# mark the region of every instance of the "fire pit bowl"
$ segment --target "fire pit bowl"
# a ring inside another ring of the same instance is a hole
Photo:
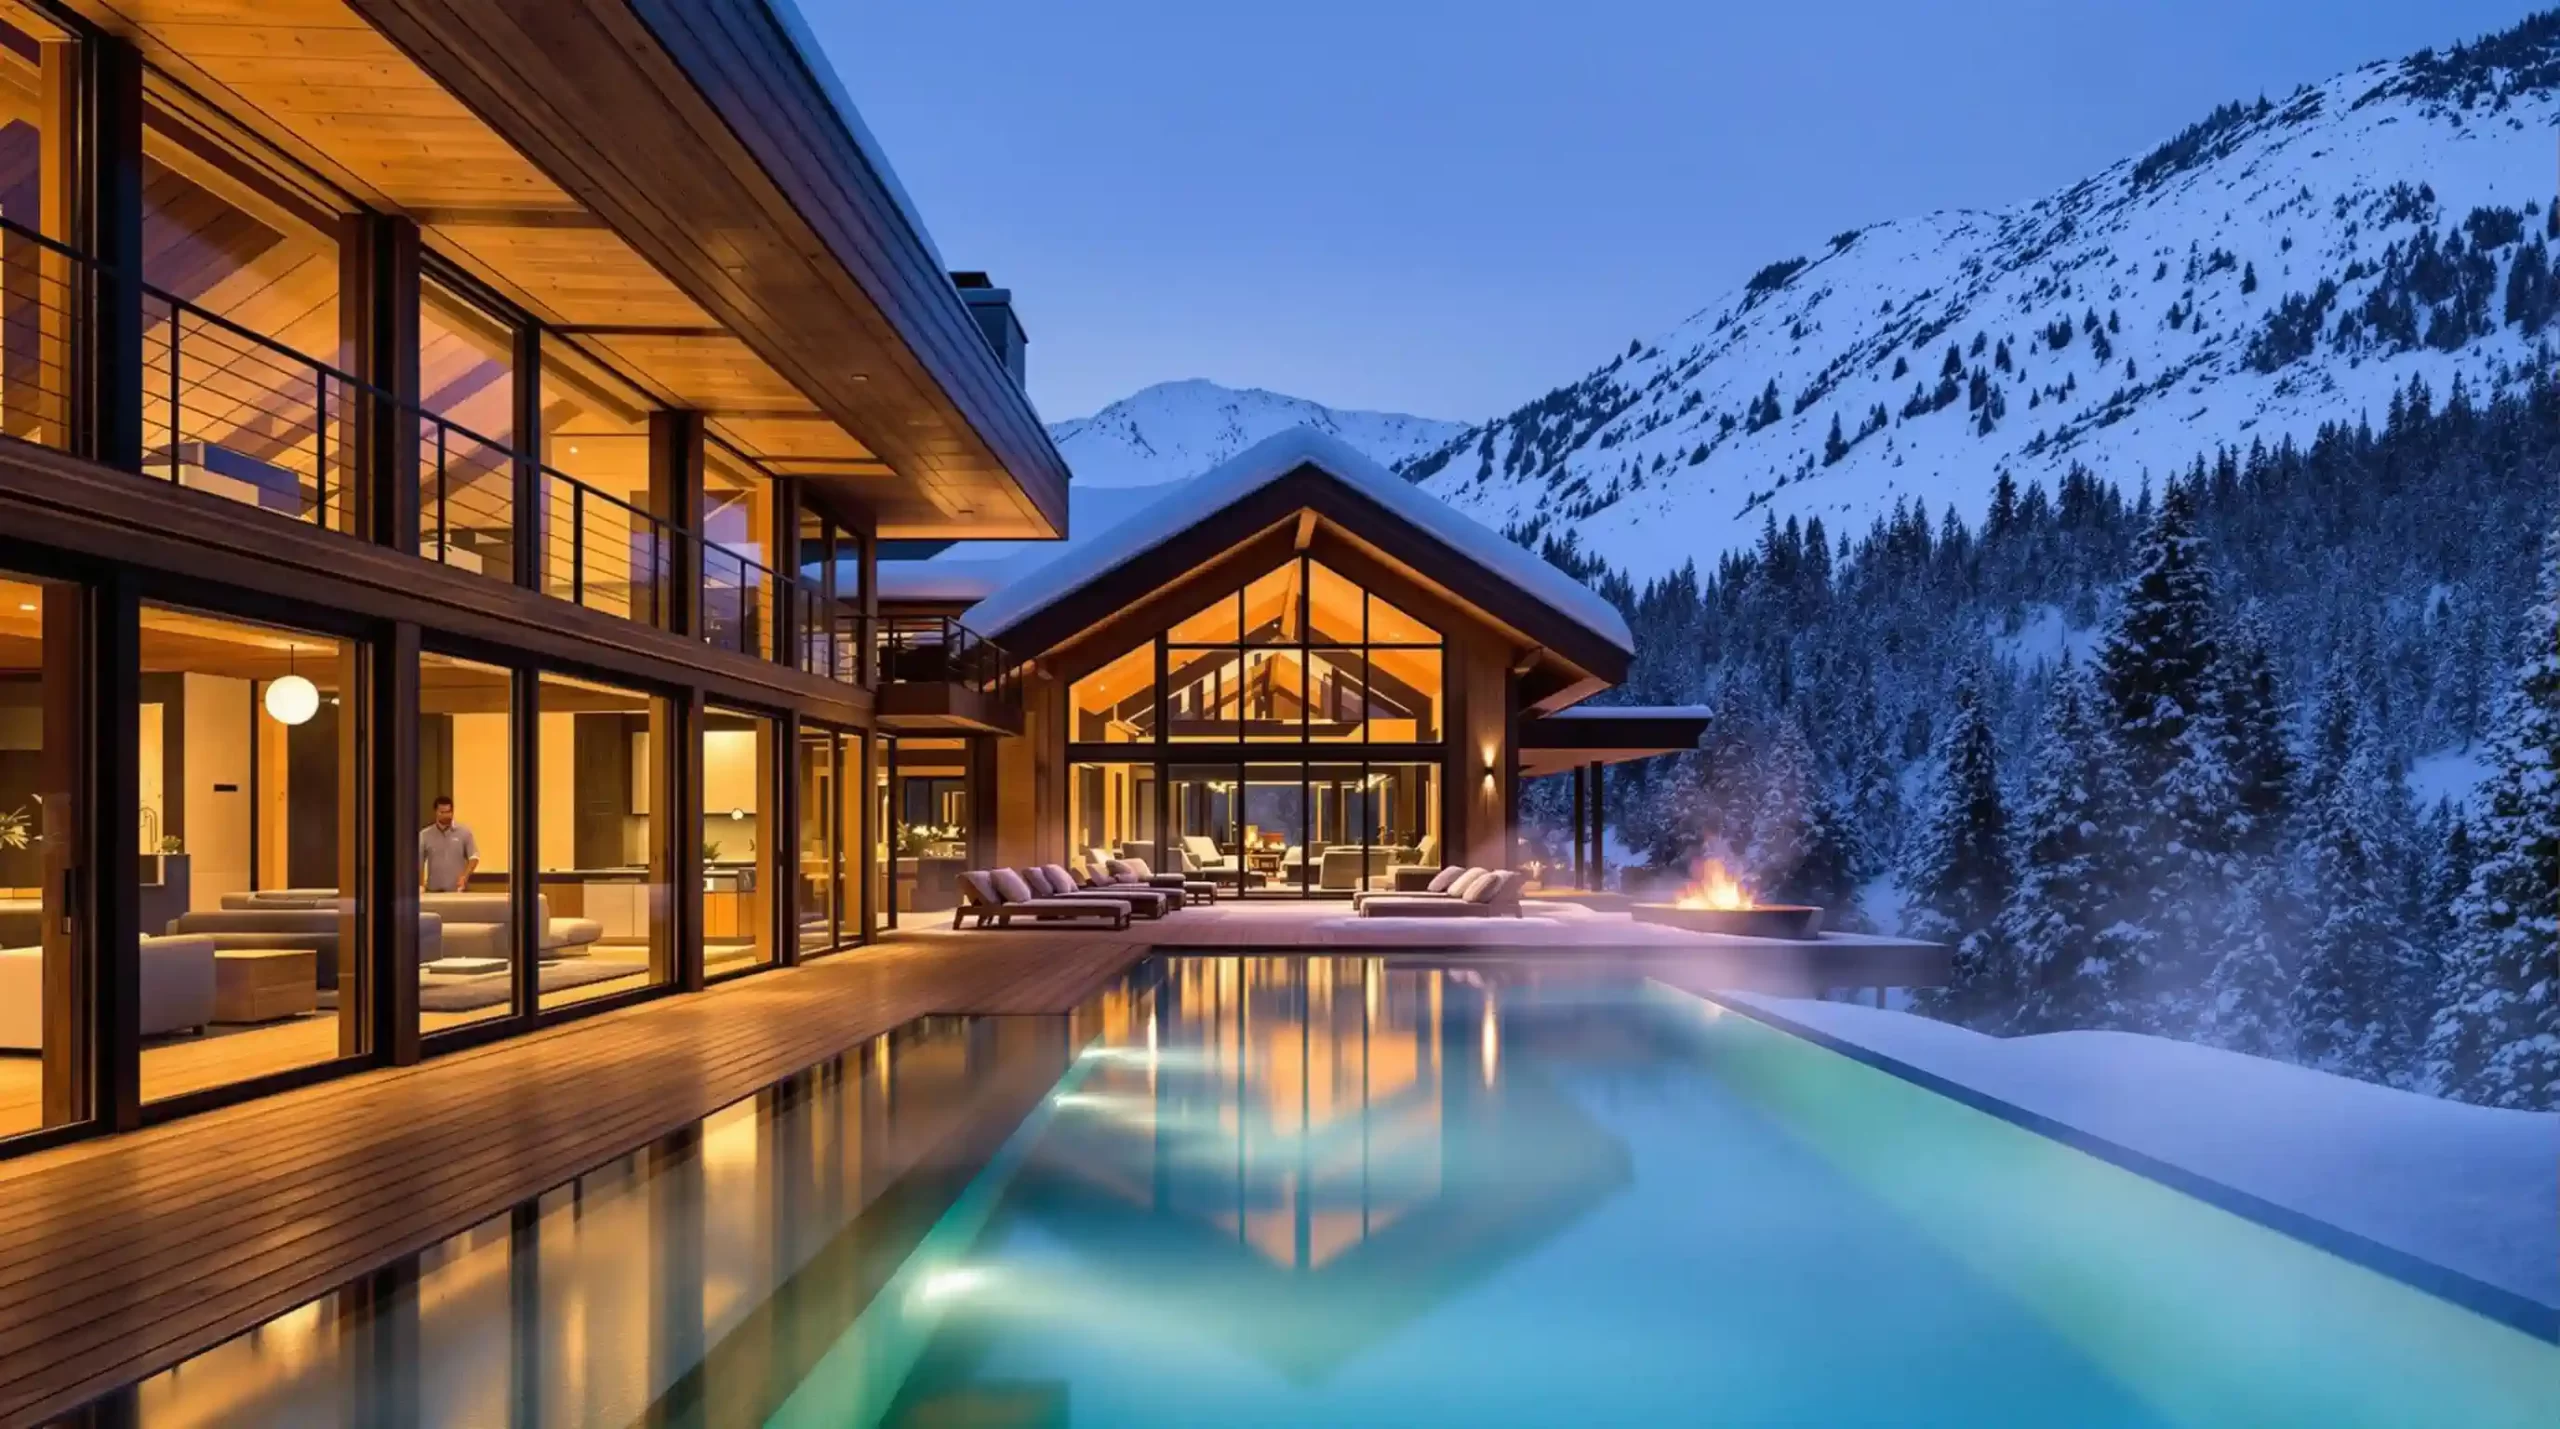
[[[1631,909],[1634,920],[1700,933],[1759,938],[1805,941],[1818,938],[1824,909],[1800,905],[1766,905],[1743,908],[1687,907],[1669,903],[1640,903]]]

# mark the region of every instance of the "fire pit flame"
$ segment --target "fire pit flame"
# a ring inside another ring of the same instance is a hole
[[[1721,859],[1707,858],[1699,865],[1697,877],[1677,898],[1674,906],[1684,909],[1748,910],[1758,906],[1751,892],[1726,867]]]

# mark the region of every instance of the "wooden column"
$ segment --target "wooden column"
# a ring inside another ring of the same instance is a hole
[[[418,626],[402,621],[380,645],[369,688],[369,721],[373,735],[366,787],[370,817],[362,821],[368,847],[378,851],[368,882],[370,975],[364,981],[371,1046],[391,1065],[408,1065],[419,1058],[419,916],[417,838],[422,823],[418,784],[421,685]],[[341,729],[353,733],[358,720],[341,720]]]
[[[856,851],[839,855],[843,867],[856,871],[859,901],[856,925],[859,941],[865,944],[875,941],[880,924],[879,889],[884,873],[877,856],[882,839],[876,782],[881,774],[877,764],[883,753],[881,743],[868,731],[860,731],[843,741],[854,768],[845,775],[849,785],[839,796],[858,799]]]
[[[1575,888],[1588,888],[1585,846],[1587,813],[1585,770],[1577,764],[1570,773],[1573,781],[1572,800],[1573,875]]]
[[[81,44],[80,139],[86,162],[82,173],[81,246],[95,260],[87,323],[79,336],[73,450],[123,470],[139,470],[144,451],[144,379],[141,278],[145,254],[142,230],[142,123],[141,60],[129,41],[93,31]]]
[[[417,225],[404,218],[365,213],[348,218],[341,250],[340,314],[343,364],[373,391],[347,394],[349,417],[338,429],[352,432],[352,442],[341,442],[333,431],[331,451],[351,450],[352,463],[332,462],[331,485],[350,493],[350,530],[375,543],[408,552],[420,551],[420,429],[415,412],[420,400],[419,322],[420,246]]]
[[[661,409],[650,414],[648,433],[649,476],[646,500],[649,511],[682,533],[669,543],[667,584],[658,603],[664,628],[678,635],[697,636],[702,632],[703,555],[699,535],[702,522],[705,428],[700,412]]]
[[[539,325],[528,321],[517,329],[513,357],[513,463],[511,504],[514,530],[514,583],[537,591],[544,588],[549,567],[553,515],[546,504],[547,486],[539,466],[543,459],[542,366],[542,339]],[[584,534],[572,531],[572,539]]]
[[[117,568],[102,576],[91,589],[86,657],[90,707],[102,737],[87,768],[85,875],[80,881],[82,921],[88,933],[91,998],[86,1046],[90,1054],[91,1113],[104,1129],[122,1131],[140,1126],[139,1047],[139,913],[135,892],[138,864],[139,762],[130,749],[139,718],[139,603],[131,574]]]
[[[867,529],[857,534],[859,557],[859,591],[857,597],[861,617],[859,638],[860,682],[865,688],[876,688],[878,684],[878,617],[877,538],[875,530]]]

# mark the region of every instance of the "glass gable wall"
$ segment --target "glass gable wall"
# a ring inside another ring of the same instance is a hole
[[[1390,884],[1397,868],[1438,865],[1444,652],[1441,632],[1315,559],[1301,556],[1250,581],[1071,684],[1070,854],[1082,860],[1137,855],[1249,894],[1341,894]],[[1146,745],[1165,751],[1155,759],[1136,758]]]

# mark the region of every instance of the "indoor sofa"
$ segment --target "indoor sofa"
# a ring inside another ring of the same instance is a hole
[[[138,1003],[141,1035],[150,1036],[206,1028],[214,1018],[216,975],[215,943],[209,937],[141,937],[139,941]],[[0,949],[0,1049],[36,1051],[43,1049],[42,949],[39,945]]]

